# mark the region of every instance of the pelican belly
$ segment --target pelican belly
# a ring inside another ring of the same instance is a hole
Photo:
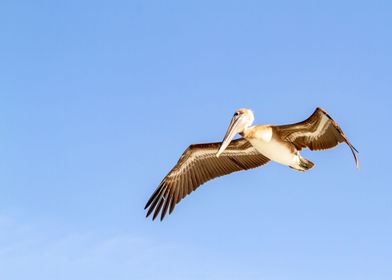
[[[300,160],[299,156],[288,144],[273,136],[272,128],[268,127],[264,127],[255,133],[254,137],[247,139],[252,145],[252,146],[262,154],[272,160],[287,166],[297,166]]]

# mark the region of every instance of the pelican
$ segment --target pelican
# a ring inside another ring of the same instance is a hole
[[[209,180],[238,171],[252,169],[263,165],[272,160],[296,170],[303,171],[311,169],[314,165],[310,160],[303,158],[300,154],[301,148],[308,148],[312,150],[324,150],[334,147],[340,143],[345,143],[350,148],[355,160],[356,167],[359,168],[358,152],[349,141],[339,126],[324,109],[317,108],[311,116],[302,122],[286,125],[258,125],[252,126],[255,117],[251,110],[242,108],[235,112],[222,142],[190,145],[184,152],[177,163],[162,181],[153,193],[144,208],[148,209],[146,218],[153,212],[153,221],[161,211],[161,222],[164,218],[168,209],[170,215],[177,204],[187,195]],[[238,132],[240,139],[232,140]]]

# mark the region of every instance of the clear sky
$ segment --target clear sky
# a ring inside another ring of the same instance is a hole
[[[391,155],[392,22],[391,1],[41,1],[2,0],[0,7],[0,280],[157,279],[234,279],[303,280],[392,279],[392,212]],[[163,222],[147,220],[143,208],[152,192],[190,143],[221,141],[234,110],[240,107],[253,108],[257,123],[285,124],[304,120],[319,105],[333,116],[360,152],[361,169],[357,172],[350,150],[343,144],[332,150],[317,152],[303,151],[304,155],[317,165],[310,172],[300,173],[275,163],[250,171],[237,173],[211,181],[183,200]]]

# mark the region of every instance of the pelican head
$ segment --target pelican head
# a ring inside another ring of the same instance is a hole
[[[220,147],[216,155],[218,157],[227,147],[234,137],[235,137],[236,133],[241,133],[250,126],[251,126],[254,120],[254,116],[253,112],[249,109],[241,108],[236,111],[233,116],[227,131]]]

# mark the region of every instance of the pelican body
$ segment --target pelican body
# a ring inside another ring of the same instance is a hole
[[[248,140],[253,147],[259,152],[271,160],[290,167],[300,171],[304,171],[313,167],[313,163],[301,157],[299,152],[293,143],[284,140],[279,133],[279,131],[275,126],[269,125],[262,125],[250,126],[254,120],[254,116],[252,111],[248,109],[240,109],[234,114],[227,133],[217,154],[218,158],[234,137],[236,133],[240,134],[244,139]]]
[[[243,137],[249,141],[255,149],[267,157],[271,160],[298,170],[303,171],[312,167],[313,165],[308,161],[302,158],[299,153],[295,146],[288,142],[283,141],[278,137],[276,132],[273,127],[269,126],[255,126],[254,129],[250,129],[243,132]]]
[[[147,202],[145,209],[149,208],[147,213],[147,217],[154,211],[153,220],[161,211],[161,221],[165,217],[167,210],[171,214],[176,204],[180,202],[183,198],[208,180],[234,172],[258,167],[272,161],[282,164],[299,171],[305,171],[313,167],[315,164],[299,155],[302,148],[308,148],[312,150],[322,150],[334,147],[340,143],[347,143],[354,157],[357,169],[359,167],[358,152],[348,140],[339,126],[323,109],[317,108],[309,118],[302,122],[286,125],[258,125],[252,126],[255,117],[251,110],[242,108],[235,112],[222,142],[190,145],[180,158],[178,162],[163,180]],[[237,133],[241,139],[233,140]]]

